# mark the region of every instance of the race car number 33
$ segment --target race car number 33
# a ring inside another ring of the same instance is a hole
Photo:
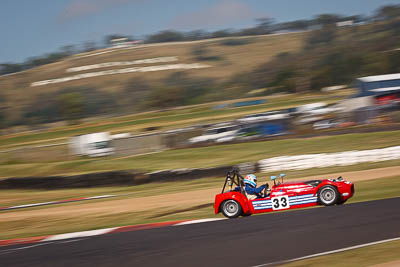
[[[289,203],[289,199],[287,195],[286,196],[282,196],[276,197],[271,198],[272,206],[273,210],[277,210],[286,209],[290,207]]]

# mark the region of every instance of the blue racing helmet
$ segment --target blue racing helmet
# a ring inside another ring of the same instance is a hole
[[[257,178],[254,174],[250,174],[248,175],[244,178],[244,182],[245,184],[249,184],[250,186],[255,187],[257,186]]]

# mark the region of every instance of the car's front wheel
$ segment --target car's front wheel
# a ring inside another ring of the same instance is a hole
[[[230,199],[231,200],[227,200],[222,203],[221,209],[224,216],[230,218],[235,218],[239,216],[242,212],[242,208],[240,204],[237,201]]]
[[[321,188],[318,193],[318,201],[323,205],[328,206],[333,205],[337,203],[339,198],[339,194],[337,190],[334,186],[328,185],[326,185]]]

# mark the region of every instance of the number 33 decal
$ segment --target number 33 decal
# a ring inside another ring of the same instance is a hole
[[[279,197],[275,197],[271,199],[272,203],[272,206],[273,210],[277,210],[286,209],[290,207],[289,203],[289,199],[288,196],[281,196]]]

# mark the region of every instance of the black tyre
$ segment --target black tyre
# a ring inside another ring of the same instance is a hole
[[[339,199],[336,204],[336,205],[340,205],[344,204],[347,200],[348,199],[345,200]]]
[[[242,208],[240,204],[236,201],[231,199],[223,202],[221,206],[221,210],[224,216],[228,218],[235,218],[241,215],[242,213]]]
[[[325,185],[327,186],[323,186],[318,192],[318,199],[319,203],[326,206],[330,206],[335,204],[338,202],[339,198],[339,194],[336,188],[336,187],[329,185]]]

